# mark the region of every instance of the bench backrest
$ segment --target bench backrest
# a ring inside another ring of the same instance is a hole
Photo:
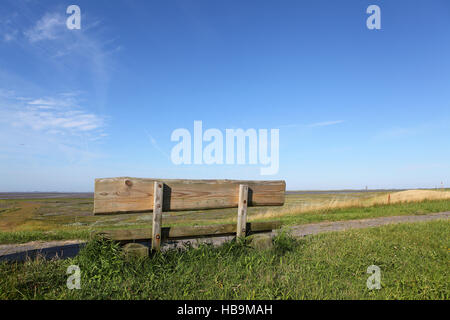
[[[155,181],[163,183],[163,192],[162,211],[214,209],[238,207],[239,199],[239,185],[248,185],[248,206],[280,206],[284,204],[286,184],[283,180],[265,181],[223,180],[191,180],[169,179],[150,179],[140,178],[120,177],[118,178],[104,178],[95,180],[94,214],[115,214],[119,213],[152,211],[154,204],[154,185]]]

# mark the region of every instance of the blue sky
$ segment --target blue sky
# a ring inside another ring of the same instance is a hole
[[[92,191],[94,178],[123,176],[174,178],[285,179],[288,189],[389,188],[433,187],[450,184],[450,4],[446,1],[382,1],[378,0],[332,1],[169,0],[161,1],[63,1],[3,0],[0,9],[0,191]],[[174,165],[169,156],[175,143],[170,140],[171,133],[178,128],[193,130],[194,120],[202,120],[204,128],[280,129],[279,174],[261,177],[258,165]],[[81,8],[81,30],[66,29],[66,8],[73,3]],[[368,30],[366,7],[376,3],[381,9],[381,30]]]

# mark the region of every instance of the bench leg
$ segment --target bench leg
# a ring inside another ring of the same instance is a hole
[[[160,251],[161,239],[161,234],[162,216],[163,194],[163,183],[155,181],[154,186],[154,195],[153,193],[154,198],[153,211],[152,238],[151,242],[152,250]]]
[[[236,235],[238,238],[245,237],[246,233],[247,214],[248,196],[248,186],[246,185],[239,185],[239,196],[238,209],[237,230]]]

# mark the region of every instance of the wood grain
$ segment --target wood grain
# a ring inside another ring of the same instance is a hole
[[[163,227],[161,231],[163,238],[171,240],[183,238],[189,238],[213,236],[234,235],[236,232],[237,224],[217,224],[219,225],[197,226],[185,226]],[[147,240],[152,238],[152,234],[151,229],[142,228],[138,229],[127,229],[107,230],[95,233],[98,235],[113,240],[120,241],[143,240]],[[265,232],[277,229],[281,226],[281,222],[277,221],[272,221],[268,222],[258,222],[246,223],[248,232]]]
[[[153,199],[154,199],[153,203],[154,211],[153,209],[152,230],[152,250],[160,251],[161,239],[162,213],[163,195],[163,183],[158,181],[154,181],[154,195]]]
[[[279,181],[210,180],[153,179],[120,177],[118,178],[104,178],[95,180],[94,214],[108,214],[132,212],[143,212],[153,210],[153,187],[155,181],[161,181],[164,185],[163,211],[178,210],[192,210],[228,208],[238,207],[239,184],[244,184],[249,186],[248,206],[276,206],[283,205],[285,200],[285,181]]]
[[[239,187],[238,211],[237,224],[237,236],[238,238],[243,237],[245,237],[246,233],[247,210],[248,198],[248,186],[246,185],[241,184]]]

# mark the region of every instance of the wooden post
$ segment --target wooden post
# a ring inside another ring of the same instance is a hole
[[[152,241],[151,239],[152,246],[152,250],[160,251],[161,239],[161,233],[162,217],[163,195],[163,182],[154,181],[154,191],[153,196],[154,194],[153,214],[152,235]]]
[[[248,186],[246,185],[241,185],[243,184],[239,185],[239,196],[238,209],[237,230],[236,235],[238,238],[243,237],[245,237],[246,233],[247,212],[248,198]]]

